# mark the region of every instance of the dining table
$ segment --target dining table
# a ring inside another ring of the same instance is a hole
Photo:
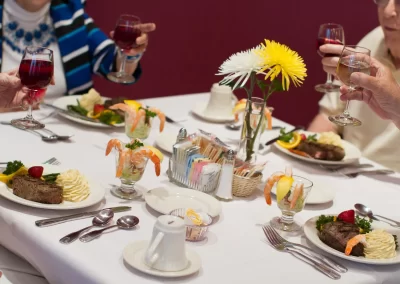
[[[121,183],[115,176],[115,157],[105,155],[106,144],[113,138],[128,141],[123,127],[97,128],[73,122],[55,113],[53,109],[43,106],[32,113],[34,117],[44,123],[47,128],[60,135],[74,134],[69,141],[46,142],[31,133],[0,123],[1,135],[0,142],[1,160],[8,161],[19,160],[27,164],[40,164],[52,157],[56,158],[63,169],[76,169],[105,189],[106,194],[101,202],[88,208],[62,211],[27,207],[0,197],[0,244],[27,261],[51,283],[60,284],[80,283],[84,284],[173,283],[261,283],[326,283],[365,284],[400,283],[400,265],[371,265],[358,263],[333,256],[330,256],[348,268],[348,272],[341,274],[341,279],[333,280],[288,253],[277,251],[267,243],[261,226],[281,214],[274,198],[271,206],[266,204],[261,187],[252,196],[245,198],[236,197],[230,201],[220,201],[223,210],[210,227],[206,240],[201,242],[186,242],[186,246],[201,257],[201,269],[193,275],[177,278],[165,278],[147,275],[129,266],[123,259],[123,249],[134,241],[150,240],[157,217],[162,215],[146,205],[144,200],[124,200],[114,197],[110,192],[110,188]],[[355,203],[364,203],[381,215],[400,220],[400,174],[382,175],[360,175],[351,179],[338,170],[333,170],[295,159],[278,151],[271,144],[258,153],[257,162],[266,162],[263,177],[264,182],[273,173],[291,165],[294,174],[303,176],[322,186],[328,186],[334,190],[335,196],[333,201],[322,204],[306,205],[303,211],[295,215],[296,223],[303,224],[310,218],[323,214],[335,214],[354,208]],[[185,127],[188,133],[194,133],[201,129],[212,133],[229,145],[238,146],[241,131],[226,129],[225,124],[202,120],[191,112],[196,105],[207,101],[211,93],[200,93],[143,99],[139,101],[150,106],[159,108],[168,116],[180,123],[166,123],[164,131],[178,134],[180,128]],[[61,216],[116,206],[132,206],[131,211],[114,214],[116,219],[127,214],[137,216],[140,222],[134,230],[119,230],[106,233],[99,238],[87,243],[76,241],[68,245],[59,242],[60,238],[72,232],[90,225],[91,219],[83,219],[46,227],[36,227],[35,220]],[[167,173],[169,156],[167,152],[161,166],[161,175],[156,177],[153,164],[148,162],[143,178],[137,183],[140,189],[145,192],[154,188],[171,186]],[[301,232],[286,234],[285,239],[305,245],[320,253],[327,254],[312,245]],[[153,146],[159,133],[157,118],[149,137],[144,142]],[[24,112],[0,113],[0,121],[6,121],[23,116]],[[260,139],[263,143],[279,135],[279,130],[266,130]],[[294,127],[274,117],[272,125],[284,127],[288,130]],[[363,157],[359,161],[371,164],[378,168],[383,167]]]

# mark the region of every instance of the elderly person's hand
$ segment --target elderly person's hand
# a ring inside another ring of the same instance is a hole
[[[26,90],[23,87],[20,80],[16,75],[17,70],[16,69],[6,73],[0,73],[0,108],[9,108],[21,106],[27,94]]]
[[[371,76],[357,72],[352,73],[350,79],[353,84],[364,89],[360,90],[352,91],[346,86],[342,86],[340,90],[342,94],[340,98],[344,101],[349,100],[365,101],[373,111],[383,119],[389,119],[393,121],[400,130],[400,87],[393,76],[390,70],[376,59],[371,58],[371,66],[370,68]]]
[[[333,75],[336,76],[336,68],[339,61],[339,58],[341,53],[343,49],[343,45],[329,44],[325,44],[320,47],[320,51],[326,54],[328,54],[331,56],[325,56],[322,60],[323,67],[324,71]]]

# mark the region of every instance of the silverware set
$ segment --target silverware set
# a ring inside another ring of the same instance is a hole
[[[392,170],[386,169],[378,169],[366,170],[366,168],[372,168],[375,166],[371,164],[349,164],[351,165],[340,166],[336,166],[320,165],[320,167],[324,169],[332,172],[336,172],[345,176],[349,178],[354,178],[360,175],[361,174],[367,175],[369,174],[373,175],[382,174],[391,174],[396,173]],[[342,170],[346,170],[344,173],[340,171]]]
[[[332,279],[337,280],[341,278],[341,275],[338,273],[344,273],[348,271],[348,269],[330,258],[315,252],[309,248],[300,244],[293,243],[286,240],[277,233],[275,229],[269,225],[262,226],[262,228],[266,237],[268,241],[276,250],[290,253],[299,259],[305,262],[311,266]]]

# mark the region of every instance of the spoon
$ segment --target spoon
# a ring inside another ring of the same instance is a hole
[[[139,222],[139,219],[135,216],[128,215],[122,217],[117,220],[117,224],[112,226],[107,227],[103,229],[93,231],[86,234],[80,237],[79,240],[83,242],[88,242],[98,237],[106,230],[117,227],[120,229],[131,229],[136,226]]]
[[[373,214],[372,210],[368,207],[362,204],[358,204],[358,203],[354,205],[354,206],[360,214],[364,216],[368,216],[371,219],[381,221],[386,223],[394,227],[400,227],[400,222],[381,216],[382,215]],[[386,219],[387,220],[391,222],[393,223],[390,223],[384,220],[381,220],[382,219]],[[380,220],[377,217],[381,218]],[[392,225],[395,224],[397,225]]]
[[[68,140],[75,135],[58,135],[52,131],[48,129],[45,128],[41,130],[45,131],[51,135],[47,137],[56,137],[56,139],[61,141]]]
[[[87,227],[75,232],[71,233],[60,239],[60,243],[67,244],[71,243],[77,239],[78,239],[79,235],[85,231],[93,227],[102,227],[106,225],[111,221],[114,216],[114,212],[110,209],[105,209],[101,211],[93,218],[92,222],[92,226]]]

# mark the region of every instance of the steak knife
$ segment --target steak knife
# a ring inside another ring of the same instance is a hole
[[[115,213],[123,212],[131,210],[131,207],[127,206],[120,206],[118,207],[104,208],[99,210],[88,212],[79,213],[71,215],[59,217],[44,219],[36,221],[35,222],[36,226],[40,227],[44,227],[58,224],[69,221],[74,220],[82,219],[92,217],[96,215],[101,211],[104,209],[110,209]]]

